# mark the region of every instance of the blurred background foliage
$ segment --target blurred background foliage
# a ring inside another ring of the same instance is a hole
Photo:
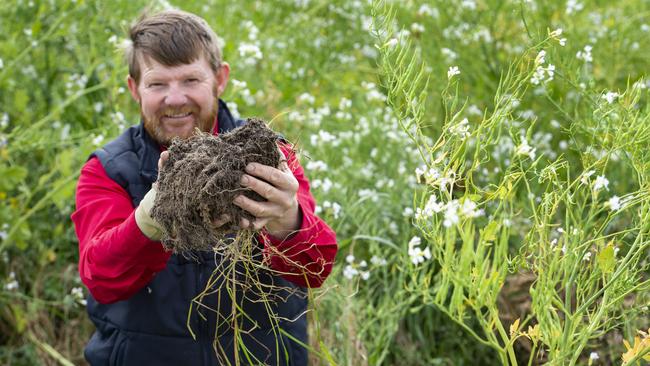
[[[70,216],[74,208],[74,189],[80,168],[94,149],[113,139],[123,129],[138,122],[138,111],[126,88],[126,67],[119,50],[129,25],[146,8],[156,10],[176,6],[204,17],[224,41],[224,58],[232,67],[231,82],[224,97],[234,114],[264,118],[296,144],[318,202],[319,212],[337,232],[341,250],[333,274],[314,299],[318,323],[312,318],[312,342],[317,342],[316,331],[338,364],[459,365],[495,364],[494,352],[475,341],[445,315],[404,290],[407,243],[418,233],[412,224],[414,192],[418,190],[415,171],[422,161],[385,102],[384,90],[377,69],[378,53],[370,29],[372,23],[369,1],[315,0],[226,2],[213,0],[192,2],[162,1],[6,0],[0,7],[0,363],[16,365],[83,363],[82,349],[93,330],[82,304],[86,292],[77,275],[77,242]],[[592,118],[584,104],[600,97],[601,92],[620,90],[644,76],[649,67],[650,31],[650,3],[640,0],[615,2],[578,0],[528,1],[472,0],[456,1],[394,1],[398,16],[395,27],[425,61],[430,79],[426,101],[429,135],[435,139],[445,118],[445,100],[440,96],[447,85],[447,72],[450,66],[459,66],[458,97],[466,103],[465,115],[473,124],[493,105],[498,81],[513,59],[545,37],[550,29],[563,28],[566,46],[549,49],[547,59],[558,65],[554,81],[546,85],[546,93],[529,93],[516,107],[520,120],[536,120],[530,144],[549,157],[565,154],[569,162],[578,164],[579,153],[590,145],[588,132],[582,140],[568,140],[567,128]],[[647,310],[599,348],[600,364],[617,363],[623,349],[621,342],[647,321]],[[512,279],[503,300],[515,319],[531,281]],[[633,189],[624,178],[631,170],[623,166],[609,174],[613,189],[623,193]],[[497,153],[491,163],[494,168],[509,165]],[[506,294],[520,294],[518,303]],[[484,181],[488,182],[492,172],[485,172]]]

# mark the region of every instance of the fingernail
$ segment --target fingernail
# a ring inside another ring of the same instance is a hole
[[[241,183],[243,184],[247,184],[249,182],[249,178],[245,175],[244,174],[241,178]]]
[[[250,172],[254,172],[255,168],[256,167],[252,164],[248,164],[246,167],[246,171]]]

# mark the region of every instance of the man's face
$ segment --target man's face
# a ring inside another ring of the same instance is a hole
[[[217,99],[224,89],[228,79],[229,70],[226,62],[215,73],[203,56],[192,63],[171,67],[160,64],[151,58],[144,58],[140,60],[141,72],[140,82],[136,84],[135,80],[129,77],[128,81],[129,89],[133,97],[140,105],[140,111],[147,132],[160,144],[169,145],[173,137],[187,138],[192,135],[196,127],[205,132],[211,131],[218,111],[218,104]]]

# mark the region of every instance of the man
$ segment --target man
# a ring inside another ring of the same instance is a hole
[[[244,122],[234,119],[219,96],[225,91],[231,69],[222,59],[216,36],[204,20],[195,15],[179,11],[165,11],[139,20],[130,30],[131,45],[125,50],[129,66],[128,87],[141,112],[141,123],[130,128],[112,142],[94,152],[82,169],[76,192],[76,210],[72,216],[79,242],[79,270],[81,278],[89,290],[88,312],[97,329],[85,349],[85,356],[91,365],[201,365],[240,364],[307,365],[306,287],[319,287],[330,272],[337,248],[335,233],[314,212],[315,203],[304,173],[291,149],[285,145],[279,146],[287,160],[278,167],[249,164],[241,184],[265,196],[266,202],[255,202],[241,195],[233,202],[254,215],[256,220],[239,224],[261,230],[258,239],[261,260],[270,270],[261,270],[256,276],[265,289],[274,289],[270,302],[259,301],[262,294],[240,289],[231,294],[222,288],[204,297],[187,316],[193,299],[205,289],[219,259],[212,252],[195,253],[196,260],[165,252],[160,242],[162,230],[149,214],[156,194],[154,183],[165,155],[161,156],[173,137],[187,138],[197,128],[215,134],[227,132]],[[225,318],[219,312],[232,312],[234,297],[237,304],[236,310],[244,314],[239,319],[239,333],[219,320]],[[215,225],[223,224],[227,218],[216,218]]]

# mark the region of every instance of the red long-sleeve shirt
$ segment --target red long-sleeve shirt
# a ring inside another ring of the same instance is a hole
[[[101,303],[111,303],[129,298],[150,282],[156,273],[164,269],[171,253],[164,250],[161,243],[149,239],[139,230],[134,217],[135,208],[127,191],[109,177],[97,158],[92,158],[82,168],[76,191],[76,211],[71,215],[79,242],[79,269],[80,277],[95,299]],[[299,183],[297,198],[302,214],[302,223],[299,231],[282,241],[262,232],[260,238],[264,246],[265,257],[271,268],[282,273],[284,278],[298,285],[308,287],[319,287],[331,271],[337,248],[335,233],[314,213],[315,201],[309,190],[309,183],[293,151],[287,145],[280,148],[287,158],[289,166]]]

